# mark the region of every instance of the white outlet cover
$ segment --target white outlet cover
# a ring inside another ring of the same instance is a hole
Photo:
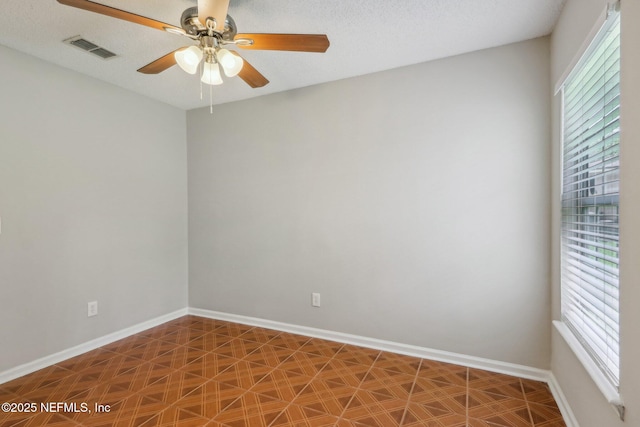
[[[98,302],[96,301],[91,301],[93,302],[88,302],[88,311],[87,316],[89,317],[96,316],[98,313]]]
[[[320,307],[321,301],[320,297],[320,293],[312,293],[312,306],[315,307]]]

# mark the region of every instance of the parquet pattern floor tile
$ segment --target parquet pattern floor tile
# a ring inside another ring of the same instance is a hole
[[[263,328],[194,316],[185,316],[0,385],[0,401],[33,406],[33,412],[0,412],[0,427],[19,426],[154,427],[163,426],[202,427],[372,427],[376,426],[433,427],[564,427],[565,423],[547,384],[517,377]]]

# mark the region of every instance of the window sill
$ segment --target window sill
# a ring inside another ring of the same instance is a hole
[[[620,395],[618,391],[609,381],[594,362],[568,327],[561,321],[552,321],[555,327],[581,363],[598,388],[610,404],[614,406],[618,414],[623,421],[624,418],[624,406]]]

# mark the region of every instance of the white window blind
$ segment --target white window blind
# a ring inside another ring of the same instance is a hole
[[[619,200],[620,26],[619,14],[610,17],[563,86],[563,147],[561,287],[562,319],[576,336],[594,361],[616,389],[619,384],[619,232],[618,222]]]

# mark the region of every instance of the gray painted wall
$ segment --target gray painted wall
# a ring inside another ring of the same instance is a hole
[[[185,112],[0,46],[0,216],[2,220],[0,245],[0,372],[184,307],[187,302],[187,193]],[[87,318],[87,301],[99,300],[98,317]]]
[[[621,164],[620,217],[621,355],[620,393],[627,409],[626,422],[621,422],[557,330],[553,330],[552,347],[552,371],[557,378],[579,422],[581,427],[607,427],[640,426],[640,338],[640,311],[637,306],[640,299],[640,225],[638,214],[640,207],[640,134],[640,55],[637,44],[640,39],[640,2],[629,0],[621,2],[621,40]],[[568,0],[556,27],[551,41],[552,79],[554,85],[571,62],[599,16],[606,6],[607,0]],[[553,102],[554,113],[553,136],[553,167],[554,175],[552,191],[553,206],[552,272],[553,294],[553,319],[560,319],[560,281],[558,248],[560,240],[559,198],[560,186],[560,130],[559,96]]]
[[[220,106],[210,115],[208,109],[191,110],[187,115],[189,188],[189,306],[361,335],[548,369],[550,344],[549,245],[550,130],[549,63],[548,39],[544,38],[399,69]],[[310,292],[321,292],[322,308],[310,307]]]

